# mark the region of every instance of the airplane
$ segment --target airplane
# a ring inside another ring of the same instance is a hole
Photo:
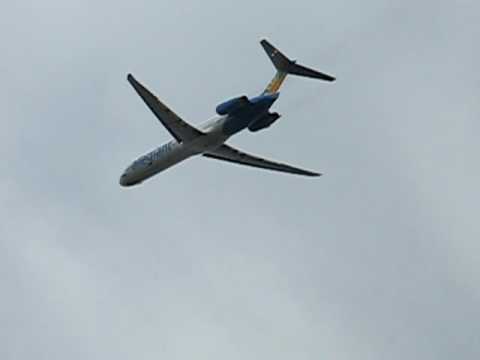
[[[134,161],[122,174],[119,181],[120,185],[126,187],[136,185],[153,176],[193,156],[200,155],[209,158],[265,169],[287,173],[314,177],[322,174],[273,161],[268,160],[243,152],[225,143],[233,135],[243,130],[247,129],[253,133],[269,127],[281,117],[277,112],[270,112],[270,108],[279,96],[279,90],[287,75],[294,75],[328,81],[335,81],[334,77],[298,64],[288,58],[264,38],[260,43],[276,69],[275,75],[261,94],[255,97],[239,96],[219,104],[216,108],[216,116],[202,124],[197,128],[184,121],[130,74],[126,77],[128,81],[165,128],[172,135],[173,139]]]

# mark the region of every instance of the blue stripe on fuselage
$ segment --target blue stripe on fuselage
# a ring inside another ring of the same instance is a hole
[[[246,128],[251,123],[267,113],[270,108],[277,99],[280,93],[275,93],[273,94],[268,94],[262,95],[249,99],[249,103],[228,116],[223,126],[223,133],[227,135],[232,135]]]

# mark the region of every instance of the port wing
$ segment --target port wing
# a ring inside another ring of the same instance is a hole
[[[171,110],[152,93],[139,82],[130,74],[128,74],[127,79],[132,86],[145,103],[155,115],[162,124],[178,142],[184,142],[192,140],[205,134],[183,120]]]

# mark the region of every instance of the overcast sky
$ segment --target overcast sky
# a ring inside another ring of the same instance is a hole
[[[4,360],[33,359],[297,360],[478,359],[480,355],[480,290],[479,157],[480,30],[478,1],[291,1],[164,1],[22,0],[3,3],[0,18],[0,154],[0,358]],[[125,189],[117,185],[121,172],[135,157],[171,139],[126,81],[126,73],[131,72],[188,121],[196,125],[213,115],[216,104],[233,96],[258,94],[275,73],[258,42],[263,36],[302,63],[338,77],[334,84],[288,77],[274,109],[284,116],[267,131],[240,134],[228,141],[243,150],[324,173],[323,178],[304,178],[232,165],[202,158],[192,159],[136,187]]]

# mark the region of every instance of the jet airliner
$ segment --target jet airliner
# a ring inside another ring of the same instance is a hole
[[[123,186],[130,186],[138,184],[164,170],[186,159],[196,155],[201,155],[205,157],[254,167],[307,176],[320,176],[321,174],[281,163],[264,159],[244,152],[226,144],[227,140],[233,135],[245,129],[254,132],[267,128],[281,117],[277,112],[270,112],[270,108],[279,96],[279,90],[287,75],[294,75],[318,79],[326,81],[335,81],[334,77],[298,64],[288,58],[265,39],[260,42],[276,69],[275,75],[262,93],[255,97],[240,96],[226,101],[216,106],[216,116],[202,124],[197,128],[184,121],[130,74],[126,77],[128,81],[165,128],[173,136],[172,140],[134,161],[121,175],[119,183]]]

